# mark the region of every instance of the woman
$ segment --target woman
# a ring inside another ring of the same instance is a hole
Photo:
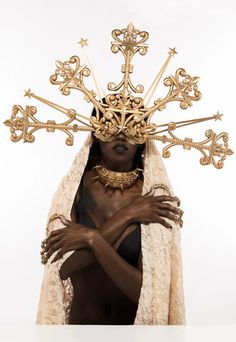
[[[140,177],[134,178],[131,184],[123,189],[111,185],[105,186],[97,174],[98,164],[93,167],[92,152],[75,199],[71,214],[72,221],[60,219],[67,229],[60,229],[51,233],[46,241],[45,251],[50,259],[52,254],[60,249],[53,261],[60,259],[64,253],[70,250],[77,250],[62,265],[60,271],[60,277],[64,280],[70,276],[74,294],[69,316],[69,324],[133,324],[137,310],[142,280],[141,239],[140,222],[144,224],[158,222],[168,229],[172,228],[171,224],[165,220],[178,221],[181,216],[181,210],[166,202],[177,201],[173,196],[153,196],[153,190],[142,197],[143,178],[139,170],[134,170],[141,164],[141,156],[144,146],[132,145],[126,142],[124,134],[120,133],[114,140],[107,142],[95,141],[91,151],[96,150],[95,146],[99,147],[100,160],[99,164],[106,169],[126,176],[133,171]],[[111,182],[111,172],[107,177]]]

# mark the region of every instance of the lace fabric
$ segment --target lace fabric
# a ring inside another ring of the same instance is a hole
[[[180,226],[175,223],[172,230],[168,230],[161,225],[156,223],[145,225],[141,224],[141,243],[143,270],[142,284],[139,301],[134,324],[155,325],[180,324],[185,324],[185,308],[183,290],[183,285]],[[59,271],[62,264],[74,251],[70,251],[55,263],[51,264],[50,261],[56,255],[52,255],[48,262],[45,266],[37,314],[36,324],[68,324],[69,311],[73,295],[73,290],[69,277],[66,281],[62,281],[59,276]],[[48,219],[56,214],[60,214],[70,219],[71,208],[87,162],[90,148],[92,141],[90,133],[83,146],[77,155],[67,175],[64,176],[53,198],[48,217]],[[159,153],[153,141],[148,141],[146,144],[144,161],[144,175],[143,194],[150,190],[156,184],[165,184],[173,196],[173,191],[167,176],[166,171]],[[46,231],[46,237],[52,230],[63,228],[60,220],[55,220],[48,225]],[[155,195],[160,195],[167,194],[164,187],[155,189]]]

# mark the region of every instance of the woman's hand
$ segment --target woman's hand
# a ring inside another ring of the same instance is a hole
[[[182,210],[166,202],[177,202],[178,207],[180,205],[180,201],[177,197],[167,196],[161,195],[163,196],[154,196],[154,189],[144,195],[139,197],[130,204],[123,208],[125,214],[129,216],[132,222],[139,222],[144,224],[153,223],[158,223],[162,224],[165,228],[172,228],[172,225],[164,219],[167,218],[178,223],[183,224],[181,219],[183,212]]]
[[[46,262],[50,258],[53,253],[59,250],[52,262],[59,260],[66,252],[79,249],[88,247],[90,244],[90,240],[93,239],[96,230],[77,223],[72,222],[63,218],[60,218],[61,222],[65,225],[65,228],[56,230],[52,232],[49,236],[43,243],[43,249],[41,253],[42,255],[46,255]]]

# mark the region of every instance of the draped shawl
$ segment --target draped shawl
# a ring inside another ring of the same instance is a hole
[[[183,289],[181,248],[180,242],[180,229],[179,225],[172,222],[173,229],[168,229],[157,223],[153,223],[145,225],[141,223],[141,229],[142,275],[142,285],[134,324],[147,325],[166,325],[185,324],[185,311]],[[74,251],[69,251],[59,260],[51,264],[50,261],[55,255],[50,258],[48,263],[44,267],[44,271],[38,308],[36,324],[68,324],[69,311],[73,296],[73,290],[70,279],[64,280],[60,280],[59,271],[62,264]],[[71,209],[83,174],[86,166],[92,141],[91,133],[89,134],[81,149],[77,154],[67,175],[63,177],[53,198],[48,217],[49,218],[56,214],[63,215],[70,220]],[[171,195],[174,196],[173,190],[170,183],[160,155],[153,141],[146,141],[144,153],[143,162],[144,169],[143,194],[150,190],[155,185],[165,185],[156,188],[154,196],[168,194],[164,187],[168,187]],[[46,231],[46,237],[54,230],[59,229],[64,229],[59,219],[48,224]]]

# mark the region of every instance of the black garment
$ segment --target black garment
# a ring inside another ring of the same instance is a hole
[[[120,244],[117,250],[117,253],[124,259],[129,263],[136,267],[137,267],[137,264],[139,255],[141,248],[141,231],[140,224],[138,224],[136,229],[134,230],[125,237]],[[79,200],[76,207],[77,222],[85,225],[91,228],[92,228],[96,229],[96,225],[92,219],[86,211],[84,207],[83,196],[83,185],[82,181],[81,179],[80,193]]]

